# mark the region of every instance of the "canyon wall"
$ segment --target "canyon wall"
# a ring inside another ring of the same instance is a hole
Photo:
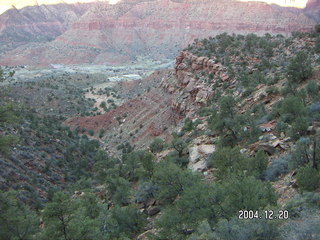
[[[185,47],[196,38],[203,38],[219,34],[224,32],[245,34],[250,33],[262,34],[266,33],[279,34],[288,34],[294,31],[311,31],[314,27],[316,20],[305,15],[304,11],[296,9],[295,11],[258,2],[239,2],[235,0],[217,0],[213,1],[203,0],[151,0],[147,1],[127,0],[114,5],[110,5],[106,3],[96,3],[75,21],[67,27],[65,25],[45,24],[49,37],[58,35],[54,41],[39,44],[29,43],[5,53],[0,56],[0,64],[7,65],[27,64],[34,65],[47,65],[53,63],[75,64],[79,63],[114,64],[134,60],[137,55],[148,55],[152,58],[174,57],[181,48]],[[59,35],[59,31],[64,33]]]
[[[43,5],[24,8],[20,10],[13,8],[0,15],[0,53],[14,49],[19,46],[32,42],[47,42],[53,40],[58,36],[65,32],[71,25],[71,23],[79,19],[93,4],[59,4],[57,5]]]
[[[304,10],[305,15],[318,22],[319,24],[320,20],[320,0],[309,0],[307,5],[305,9]]]

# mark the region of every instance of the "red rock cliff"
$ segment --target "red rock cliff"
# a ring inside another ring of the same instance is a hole
[[[0,15],[0,53],[17,47],[17,46],[32,42],[44,42],[53,40],[58,36],[65,32],[69,28],[71,23],[79,19],[81,15],[85,13],[93,4],[59,4],[57,5],[44,5],[24,8],[20,10],[16,9],[11,9]]]
[[[42,46],[38,49],[32,45],[32,52],[28,46],[8,54],[0,59],[0,63],[5,64],[20,63],[27,60],[29,64],[70,63],[115,63],[132,59],[137,55],[145,54],[155,58],[164,57],[174,57],[180,49],[190,43],[196,38],[203,38],[225,32],[234,33],[252,33],[263,34],[267,32],[277,34],[277,33],[286,34],[295,31],[310,31],[314,26],[316,22],[303,14],[303,10],[290,11],[285,8],[275,7],[264,3],[254,2],[239,2],[235,0],[180,0],[161,0],[137,1],[127,0],[114,5],[100,3],[94,6],[87,12],[66,31],[54,41]],[[37,60],[32,60],[33,54],[37,54]],[[11,57],[18,54],[19,58]]]

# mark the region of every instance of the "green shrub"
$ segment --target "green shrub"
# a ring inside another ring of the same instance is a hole
[[[161,152],[164,148],[165,143],[163,139],[159,138],[155,138],[152,143],[151,143],[149,147],[151,152],[154,153],[156,153]]]
[[[199,109],[198,114],[198,115],[202,117],[205,116],[210,116],[215,110],[211,107],[203,107]]]
[[[313,212],[309,211],[305,211],[300,214],[300,218],[296,219],[291,219],[286,222],[281,229],[282,235],[282,240],[316,240],[320,239],[320,218],[319,216],[320,212],[318,211]]]
[[[269,181],[274,181],[278,180],[278,177],[289,172],[289,161],[291,161],[291,155],[285,155],[278,158],[272,160],[272,162],[264,172],[263,174],[265,179]]]
[[[268,95],[273,94],[278,94],[279,93],[279,89],[275,86],[271,86],[267,88],[266,91],[266,92]]]
[[[104,109],[106,108],[106,103],[107,102],[103,101],[100,103],[100,107]]]
[[[276,222],[271,221],[263,219],[245,220],[240,220],[236,218],[233,218],[229,220],[224,219],[220,220],[214,228],[214,232],[208,223],[202,223],[198,228],[196,233],[189,239],[192,240],[208,239],[212,240],[219,239],[237,240],[260,240],[271,239],[275,240],[280,238],[280,232]]]
[[[302,191],[313,191],[320,187],[320,176],[319,172],[315,169],[311,167],[307,166],[307,167],[300,168],[297,175],[297,183],[299,187]]]
[[[167,207],[162,213],[161,217],[156,221],[156,225],[161,229],[160,234],[159,233],[161,239],[174,239],[181,240],[186,239],[189,229],[195,229],[200,221],[207,219],[211,222],[216,221],[216,215],[214,202],[212,201],[215,190],[212,185],[200,183],[186,188],[179,199],[173,204]]]
[[[102,138],[105,134],[105,129],[101,129],[99,133],[99,138]]]
[[[111,209],[107,214],[105,225],[104,229],[105,229],[106,239],[134,239],[136,235],[143,231],[143,229],[146,224],[146,220],[144,216],[140,213],[138,209],[130,205],[131,206],[121,207],[117,206]]]
[[[287,70],[287,74],[289,78],[289,80],[295,83],[299,83],[309,78],[312,74],[312,72],[311,61],[306,52],[300,51],[296,56],[296,57],[291,60]]]
[[[281,115],[281,119],[285,122],[290,123],[294,122],[297,118],[305,117],[307,113],[307,110],[302,101],[300,98],[293,96],[283,99],[280,103],[280,107],[279,112]]]
[[[253,210],[257,210],[264,207],[268,206],[275,206],[277,203],[277,195],[274,189],[270,183],[262,181],[257,179],[253,176],[247,176],[231,175],[226,181],[222,183],[222,188],[225,193],[225,197],[222,205],[225,216],[233,216],[238,213],[238,211],[242,209]]]
[[[93,136],[95,133],[93,129],[89,129],[89,130],[88,132],[90,136]]]
[[[112,202],[115,204],[122,205],[124,206],[128,204],[130,200],[131,189],[131,185],[129,181],[121,177],[111,177],[107,179],[108,192],[111,196]]]
[[[50,240],[59,239],[75,239],[79,240],[94,239],[98,239],[102,237],[99,228],[99,222],[98,220],[99,214],[93,216],[92,213],[96,211],[97,202],[93,201],[90,204],[90,199],[86,198],[83,203],[77,199],[72,199],[67,195],[61,192],[54,193],[53,201],[47,204],[43,212],[44,226],[45,226],[43,232],[41,233],[42,237],[36,239],[46,239]],[[90,216],[86,215],[89,213]]]
[[[246,156],[241,154],[240,152],[240,148],[236,147],[234,148],[228,147],[224,147],[226,148],[218,148],[212,155],[210,160],[209,161],[209,166],[212,167],[216,168],[215,176],[219,179],[222,179],[227,176],[227,173],[231,171],[235,171],[245,160],[246,162]]]
[[[307,118],[305,117],[299,117],[301,118],[297,118],[292,124],[292,127],[289,132],[290,137],[295,140],[299,139],[299,137],[304,136],[307,134],[307,130],[309,125],[309,122]]]
[[[262,177],[262,173],[264,172],[267,167],[268,162],[268,158],[266,154],[261,150],[257,153],[255,157],[249,157],[246,155],[240,153],[240,148],[238,147],[232,148],[227,147],[223,148],[219,148],[213,153],[209,162],[209,166],[216,168],[215,175],[218,179],[222,179],[227,178],[229,174],[240,174],[245,172],[246,174],[251,175],[258,177]]]
[[[292,153],[292,157],[290,163],[289,161],[289,166],[291,170],[295,169],[309,162],[311,158],[310,145],[311,142],[309,138],[303,137],[301,137],[296,143],[296,145],[294,150]]]
[[[0,136],[0,153],[5,154],[5,155],[9,154],[12,144],[13,145],[17,143],[18,143],[19,139],[18,137],[10,135],[6,135],[8,136]]]
[[[191,119],[187,118],[186,117],[185,123],[182,129],[183,131],[187,131],[188,132],[194,129],[194,125]]]
[[[19,200],[19,196],[18,192],[14,192],[12,191],[3,193],[5,192],[0,191],[0,211],[1,215],[0,220],[0,240],[11,239],[33,239],[34,234],[38,231],[39,220],[35,213],[28,208],[24,203]]]
[[[172,141],[171,146],[172,144],[172,148],[173,148],[177,151],[179,158],[183,157],[184,152],[187,147],[187,143],[185,141],[178,137],[175,137]]]
[[[138,189],[135,193],[135,199],[138,203],[142,203],[146,204],[149,200],[155,197],[155,194],[158,189],[155,185],[154,183],[150,182],[142,182],[138,184]]]
[[[312,212],[316,211],[320,209],[320,193],[316,192],[304,192],[303,194],[299,194],[295,195],[286,205],[284,208],[288,210],[290,214],[290,218],[293,217],[301,217],[301,214],[306,211],[310,211]]]
[[[306,89],[309,96],[314,99],[319,96],[319,87],[317,83],[315,82],[317,81],[312,80],[314,81],[311,81],[307,84]]]
[[[164,202],[165,203],[169,203],[173,201],[176,197],[184,191],[186,187],[189,187],[197,183],[200,179],[197,174],[193,173],[189,170],[183,170],[175,164],[167,161],[161,161],[157,166],[154,173],[153,177],[153,181],[158,188],[158,190],[156,193],[156,198]]]
[[[180,158],[177,152],[172,152],[168,154],[166,158],[167,161],[171,161],[172,162],[183,168],[187,166],[189,162],[189,158],[186,154],[186,156],[181,156]]]

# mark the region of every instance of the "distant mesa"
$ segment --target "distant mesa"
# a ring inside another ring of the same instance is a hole
[[[8,11],[0,16],[0,65],[28,65],[47,66],[51,64],[117,64],[130,62],[140,55],[147,55],[154,59],[167,58],[174,58],[176,54],[194,40],[216,35],[224,32],[241,34],[254,33],[261,35],[266,33],[287,35],[295,31],[311,31],[320,19],[320,0],[309,0],[305,9],[281,7],[277,5],[271,5],[261,2],[246,2],[235,0],[132,0],[124,0],[112,6],[106,2],[100,2],[81,4],[70,4],[44,5],[25,8],[20,10],[14,9]],[[302,4],[302,0],[295,0],[295,4]]]
[[[237,1],[248,2],[264,2],[270,4],[275,4],[284,7],[304,8],[307,6],[308,0],[239,0]]]

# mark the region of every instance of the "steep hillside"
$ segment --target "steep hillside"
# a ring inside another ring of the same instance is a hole
[[[91,4],[60,4],[56,5],[43,5],[31,7],[27,7],[20,10],[16,9],[12,9],[7,11],[0,16],[0,39],[1,43],[0,49],[0,53],[14,49],[19,46],[32,42],[40,43],[41,42],[47,42],[53,40],[67,30],[71,25],[71,23],[79,19],[89,8]]]
[[[93,131],[96,137],[100,136],[101,139],[106,142],[106,148],[108,152],[114,154],[117,152],[116,148],[120,148],[124,142],[128,142],[133,146],[139,148],[145,148],[152,139],[156,137],[162,137],[167,140],[171,139],[170,135],[174,127],[183,116],[181,115],[172,108],[172,103],[174,100],[172,93],[160,86],[163,79],[175,79],[171,71],[165,71],[163,72],[156,72],[129,91],[134,92],[142,92],[135,95],[120,106],[106,113],[97,116],[81,117],[72,118],[66,121],[67,125],[77,128],[86,132]],[[143,89],[139,91],[137,89]]]
[[[14,123],[14,107],[5,103],[11,99],[32,105],[35,99],[31,96],[3,92],[0,105],[0,142],[1,186],[5,191],[0,193],[0,238],[40,239],[53,240],[60,238],[75,240],[99,239],[169,239],[186,240],[215,239],[246,240],[265,239],[282,240],[303,239],[318,240],[320,236],[319,226],[320,152],[320,32],[296,33],[289,37],[266,35],[234,35],[223,34],[195,41],[182,51],[176,58],[176,64],[173,70],[158,71],[144,79],[110,85],[107,81],[88,88],[87,84],[95,79],[75,75],[73,80],[64,75],[56,79],[50,78],[43,82],[20,83],[12,82],[13,90],[30,87],[35,96],[38,91],[43,101],[39,112],[21,111],[19,124]],[[85,97],[105,99],[89,111]],[[72,115],[82,107],[82,117],[71,117],[62,123],[63,117]],[[60,106],[65,100],[68,107],[56,109],[52,110],[48,106]],[[62,115],[58,118],[51,115],[51,111]],[[43,197],[42,201],[35,201],[37,194]],[[11,135],[20,136],[20,143]],[[76,92],[70,89],[72,81]],[[25,203],[38,211],[33,212]],[[48,190],[49,185],[56,189]]]
[[[65,32],[50,43],[42,44],[29,44],[16,49],[2,56],[0,60],[0,64],[7,65],[27,64],[34,65],[47,65],[51,63],[65,63],[69,64],[86,63],[115,63],[124,62],[135,59],[137,55],[149,55],[154,58],[174,57],[181,48],[186,46],[196,38],[203,38],[225,32],[246,34],[254,32],[260,34],[268,32],[274,34],[289,34],[295,31],[310,31],[317,21],[304,15],[303,10],[292,10],[257,2],[239,2],[234,0],[222,1],[211,1],[203,0],[199,1],[189,0],[180,1],[164,0],[154,0],[152,1],[122,1],[115,5],[110,5],[106,3],[97,3],[74,23]]]
[[[256,119],[249,120],[265,123],[273,120],[270,114],[272,109],[283,97],[279,93],[287,90],[281,86],[285,83],[287,66],[294,56],[300,51],[310,51],[320,41],[306,34],[298,34],[288,39],[280,35],[276,37],[269,35],[262,37],[253,34],[245,36],[232,36],[223,34],[216,37],[198,41],[184,50],[177,56],[175,70],[167,72],[158,72],[143,81],[149,89],[145,85],[144,92],[129,100],[119,107],[107,113],[98,116],[70,118],[66,123],[73,127],[78,127],[84,131],[94,130],[96,137],[102,130],[104,133],[102,139],[108,142],[108,148],[112,153],[122,143],[124,139],[137,148],[145,147],[154,137],[162,137],[169,140],[168,136],[175,125],[181,126],[180,119],[190,118],[195,120],[196,116],[202,121],[210,121],[201,115],[195,115],[199,110],[204,111],[227,92],[233,93],[234,97],[238,98],[239,103],[237,111],[241,113],[251,112]],[[318,66],[318,55],[314,52],[310,57],[314,65]]]
[[[41,207],[53,190],[64,188],[81,177],[83,173],[92,168],[93,159],[99,145],[98,141],[89,139],[85,136],[81,137],[75,132],[70,131],[67,127],[62,126],[65,116],[79,114],[84,115],[93,109],[93,102],[83,97],[87,83],[99,82],[100,79],[88,79],[87,75],[78,74],[69,76],[65,74],[61,76],[35,77],[30,82],[16,83],[11,84],[9,88],[2,85],[0,92],[1,96],[0,107],[0,169],[0,191],[9,189],[19,191],[23,200],[35,208]],[[8,136],[15,138],[15,147],[8,152],[4,139]],[[18,117],[14,118],[10,117],[8,122],[3,121],[12,113]],[[67,84],[64,83],[67,77]]]
[[[309,17],[313,19],[318,22],[320,22],[320,1],[318,0],[309,0],[307,5],[305,9],[304,10],[305,14]]]

